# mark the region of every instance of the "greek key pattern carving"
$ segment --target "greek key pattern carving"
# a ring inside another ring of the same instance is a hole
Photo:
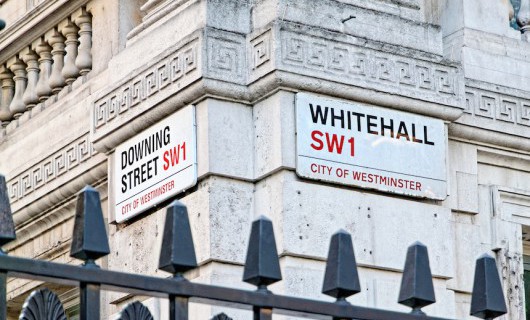
[[[251,49],[252,69],[254,70],[259,68],[267,62],[271,60],[271,36],[270,31],[257,37],[251,41]]]
[[[97,154],[92,145],[87,134],[59,150],[47,158],[11,179],[7,183],[11,204],[30,194],[36,190],[66,173],[85,161]]]
[[[313,71],[325,78],[329,78],[343,82],[354,83],[358,82],[364,86],[382,88],[386,91],[398,92],[403,89],[418,91],[423,97],[426,93],[432,96],[451,98],[458,95],[458,72],[457,68],[396,55],[374,50],[367,48],[317,37],[289,32],[282,32],[282,63],[287,66],[301,67],[306,71]]]
[[[143,101],[156,94],[171,84],[175,84],[179,89],[185,86],[182,83],[190,80],[190,73],[198,67],[199,42],[197,38],[160,60],[155,64],[151,65],[127,82],[103,97],[95,101],[94,106],[94,130],[108,123],[118,116],[136,107]]]
[[[243,71],[245,67],[244,63],[246,58],[244,52],[244,43],[235,39],[230,39],[228,38],[208,36],[207,40],[208,62],[208,76],[218,77],[222,79],[230,78],[235,82],[244,83]]]
[[[466,86],[466,100],[464,112],[472,115],[478,118],[483,118],[515,124],[523,126],[530,126],[530,99],[519,97],[505,93],[491,91],[484,89]]]

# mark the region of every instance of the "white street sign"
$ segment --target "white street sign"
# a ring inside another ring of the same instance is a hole
[[[197,181],[197,167],[195,106],[189,105],[118,146],[115,151],[114,168],[115,218],[118,223],[134,217],[149,208],[195,185]]]
[[[350,103],[299,92],[296,96],[297,158],[296,171],[299,176],[307,178],[419,197],[442,200],[446,198],[446,134],[443,121],[424,116],[356,103]]]

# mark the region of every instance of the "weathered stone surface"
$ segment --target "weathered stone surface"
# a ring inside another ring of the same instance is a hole
[[[295,108],[294,103],[295,95],[290,92],[281,91],[254,105],[253,110],[253,117],[255,138],[254,147],[255,160],[254,171],[254,176],[257,180],[282,168],[289,168],[294,169],[296,165],[295,152]]]
[[[252,108],[247,105],[211,99],[207,99],[197,105],[197,121],[198,173],[199,177],[214,174],[235,177],[249,180],[253,178],[254,164],[253,148],[254,144],[254,130],[252,122]]]
[[[282,171],[256,184],[255,208],[264,208],[275,225],[279,252],[322,258],[326,256],[329,239],[334,232],[341,228],[351,233],[358,263],[393,270],[401,269],[408,246],[417,240],[427,244],[430,253],[432,273],[436,276],[452,277],[454,272],[452,231],[449,221],[450,211],[439,206],[396,198],[386,198],[382,201],[382,195],[315,183],[306,183],[288,171]]]

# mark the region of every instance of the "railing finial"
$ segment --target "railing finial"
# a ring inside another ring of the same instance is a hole
[[[398,301],[399,303],[413,308],[412,313],[417,314],[425,314],[420,309],[435,302],[436,302],[435,297],[433,284],[428,255],[427,247],[420,242],[416,242],[408,248]]]
[[[322,293],[334,297],[339,301],[343,301],[346,298],[361,291],[361,289],[351,236],[347,231],[341,229],[332,236],[329,248]]]
[[[110,253],[109,245],[100,201],[99,192],[91,186],[86,186],[77,197],[76,211],[70,256],[85,261],[85,266],[96,266],[93,261]]]
[[[159,269],[174,274],[176,278],[180,278],[182,273],[197,267],[196,257],[192,235],[186,205],[176,200],[167,207],[165,223],[159,262]]]
[[[494,257],[485,254],[477,259],[476,263],[473,288],[470,314],[473,316],[484,319],[493,319],[507,313],[507,310],[500,279]]]
[[[0,255],[2,252],[1,247],[6,244],[10,242],[16,238],[15,228],[14,226],[7,188],[6,180],[4,176],[0,174]]]
[[[244,268],[243,281],[257,286],[260,291],[268,291],[266,287],[282,279],[273,228],[272,221],[264,216],[261,216],[256,220],[252,224],[246,259]]]

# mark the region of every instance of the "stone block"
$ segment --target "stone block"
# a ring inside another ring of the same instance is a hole
[[[447,160],[448,171],[447,182],[448,180],[448,191],[449,195],[447,199],[443,202],[445,206],[454,210],[472,212],[476,213],[478,209],[478,205],[476,195],[478,185],[477,170],[477,151],[476,146],[452,140],[448,140],[448,162]]]
[[[489,185],[508,186],[518,189],[525,190],[530,190],[530,173],[519,170],[515,170],[508,167],[500,167],[495,165],[491,165],[484,163],[479,163],[478,170],[478,180],[479,184],[485,185]]]
[[[492,220],[491,218],[493,210],[492,205],[492,194],[491,187],[487,185],[478,185],[478,210],[479,214],[474,217],[475,221],[480,227],[480,238],[481,242],[487,246],[492,246],[493,237]]]
[[[476,174],[470,174],[457,171],[456,174],[456,183],[457,189],[456,189],[458,200],[457,206],[457,210],[462,211],[474,213],[478,213],[478,179]]]
[[[210,254],[207,258],[234,263],[244,263],[250,232],[251,223],[254,219],[253,194],[253,184],[245,182],[218,177],[212,177],[209,182],[208,190],[209,196],[209,220]],[[196,243],[201,241],[200,239],[201,235],[197,235]]]
[[[294,22],[298,24],[321,28],[360,37],[361,38],[395,44],[436,54],[442,54],[441,30],[438,26],[422,23],[423,18],[419,3],[415,1],[402,2],[398,4],[385,1],[339,1],[329,0],[316,2],[309,0],[269,0],[258,3],[252,13],[252,21],[254,29],[262,28],[275,20]]]
[[[433,275],[445,277],[453,277],[453,237],[450,222],[450,210],[439,206],[397,197],[390,198],[385,194],[366,192],[356,189],[316,183],[308,183],[297,178],[293,172],[282,171],[257,183],[255,194],[255,208],[263,210],[274,221],[279,253],[284,254],[291,254],[315,257],[322,260],[326,257],[330,238],[333,233],[342,228],[351,233],[358,263],[390,270],[399,270],[403,268],[407,247],[415,241],[421,241],[429,247],[430,258]]]
[[[454,249],[454,265],[455,269],[454,274],[454,278],[450,280],[449,287],[454,290],[460,292],[471,292],[472,290],[475,264],[475,260],[481,255],[487,251],[481,240],[480,230],[481,226],[475,223],[473,218],[467,214],[452,213],[455,217],[454,226],[454,243],[463,244],[466,245],[457,245]]]
[[[522,61],[518,59],[510,58],[504,55],[496,55],[473,48],[467,47],[462,47],[463,57],[463,64],[466,78],[478,80],[522,90],[526,90],[525,83],[530,72],[530,62]]]
[[[197,110],[196,115],[197,119],[198,173],[199,177],[211,174],[216,174],[224,176],[236,177],[240,179],[252,179],[254,170],[253,165],[254,131],[252,121],[252,108],[243,104],[211,99],[207,99],[197,105]]]
[[[486,2],[479,0],[460,0],[462,1],[463,11],[459,12],[463,16],[465,27],[468,28],[501,35],[508,35],[512,29],[509,25],[509,13],[508,8],[503,1],[490,1]]]
[[[253,212],[252,207],[252,197],[253,189],[252,184],[235,180],[217,177],[212,177],[200,182],[197,190],[180,199],[187,207],[198,264],[212,259],[234,263],[244,263]],[[113,230],[110,242],[112,254],[109,258],[109,268],[113,269],[150,275],[167,275],[167,273],[157,270],[166,212],[165,207],[154,212],[141,214],[138,218],[116,226]]]
[[[232,31],[239,33],[249,33],[251,30],[251,18],[250,14],[253,3],[246,0],[210,0],[206,2],[207,9],[206,23],[208,26],[220,29]]]
[[[253,106],[253,116],[255,136],[254,148],[255,154],[254,176],[257,180],[261,177],[266,176],[282,168],[289,168],[294,169],[296,165],[295,128],[295,107],[294,103],[295,95],[290,92],[281,91]]]

